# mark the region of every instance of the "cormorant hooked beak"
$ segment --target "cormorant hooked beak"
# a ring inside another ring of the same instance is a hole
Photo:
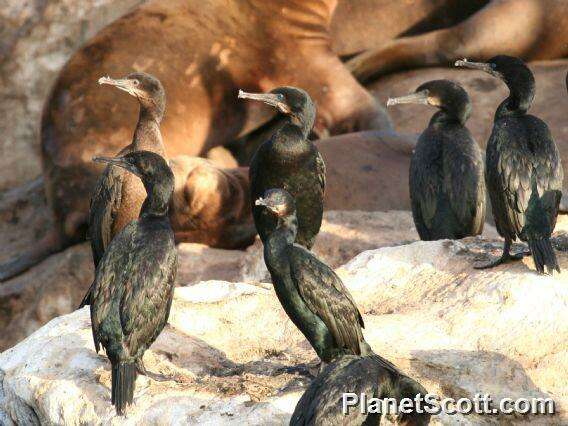
[[[122,157],[93,157],[92,161],[100,163],[110,164],[116,166],[123,168],[132,173],[142,179],[142,174],[135,165],[132,164]]]
[[[266,200],[261,197],[255,201],[255,206],[261,206],[268,207]]]
[[[471,62],[465,58],[462,60],[457,60],[454,65],[457,67],[461,67],[479,70],[483,71],[491,75],[500,78],[504,77],[492,67],[494,66],[490,63],[476,62]]]
[[[393,98],[389,98],[387,102],[387,107],[399,104],[423,104],[427,105],[432,104],[429,94],[428,90],[422,90],[422,91],[403,96]]]
[[[103,77],[99,78],[98,83],[101,85],[105,84],[117,87],[119,89],[125,91],[131,95],[136,97],[144,95],[144,92],[137,87],[139,83],[137,80],[127,78],[123,79],[113,79],[107,76],[108,77]]]
[[[271,204],[270,204],[269,200],[268,200],[261,197],[255,201],[255,206],[265,207],[266,208],[276,215],[279,216],[281,215],[282,206],[275,206]]]
[[[249,99],[263,102],[278,109],[281,113],[286,114],[291,114],[292,111],[289,105],[285,102],[285,98],[282,94],[268,93],[249,93],[239,89],[238,98],[243,99]]]

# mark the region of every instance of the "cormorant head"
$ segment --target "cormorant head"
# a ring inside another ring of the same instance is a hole
[[[147,192],[147,197],[141,212],[154,215],[166,215],[168,206],[174,187],[174,175],[166,160],[161,155],[148,151],[140,150],[142,151],[134,151],[118,157],[94,157],[92,161],[111,164],[123,168],[139,177],[142,181]]]
[[[248,93],[240,90],[238,97],[244,99],[249,99],[263,102],[277,109],[279,113],[289,117],[292,123],[301,128],[305,137],[307,137],[312,129],[315,121],[316,111],[314,103],[308,93],[302,89],[289,86],[274,88],[270,93]]]
[[[535,84],[534,75],[524,62],[520,58],[504,55],[497,55],[490,59],[487,63],[476,62],[472,62],[465,59],[456,61],[455,66],[481,70],[504,81],[508,87],[511,93],[509,105],[510,110],[518,109],[524,111],[528,110],[534,98],[535,90]]]
[[[296,210],[295,201],[291,194],[285,190],[277,188],[279,189],[270,189],[264,192],[263,196],[255,201],[255,206],[265,208],[274,215],[279,218],[283,218],[294,214]]]
[[[136,72],[130,74],[124,78],[120,79],[112,79],[108,77],[102,77],[98,80],[99,84],[106,84],[114,86],[121,90],[125,91],[131,95],[137,98],[143,110],[149,111],[158,122],[162,120],[165,110],[166,99],[165,96],[165,91],[160,81],[155,77],[149,74],[142,72]]]
[[[471,101],[466,91],[458,83],[448,80],[433,80],[419,86],[414,93],[404,96],[388,99],[387,106],[410,103],[430,105],[439,108],[448,115],[455,117],[463,124],[469,118],[471,111]]]

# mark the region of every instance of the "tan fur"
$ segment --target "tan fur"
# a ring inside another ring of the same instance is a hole
[[[553,59],[568,55],[568,3],[564,0],[493,0],[481,10],[457,25],[415,36],[396,39],[386,43],[377,43],[375,47],[357,56],[348,62],[348,66],[359,80],[364,81],[372,77],[401,69],[450,64],[457,60],[465,57],[477,60],[486,60],[498,54],[503,54],[520,57],[526,60]]]
[[[251,243],[256,234],[250,210],[248,168],[241,167],[224,169],[216,166],[211,162],[205,159],[187,156],[179,156],[171,160],[170,164],[176,180],[174,193],[170,208],[170,219],[178,242],[195,242],[223,248],[241,248]]]
[[[181,155],[203,155],[213,147],[227,143],[259,126],[271,117],[270,108],[253,103],[238,102],[237,90],[268,91],[277,86],[295,85],[306,89],[318,105],[317,131],[336,133],[350,129],[388,127],[388,120],[375,101],[355,80],[331,50],[328,29],[337,0],[238,0],[231,2],[223,0],[151,0],[108,26],[72,57],[61,73],[44,110],[42,129],[42,154],[48,197],[64,239],[77,239],[76,226],[66,226],[67,219],[88,212],[88,198],[100,169],[89,161],[93,155],[112,155],[122,148],[135,122],[135,105],[97,86],[96,80],[103,75],[121,75],[134,70],[149,72],[161,80],[166,90],[168,105],[161,128],[169,158]]]

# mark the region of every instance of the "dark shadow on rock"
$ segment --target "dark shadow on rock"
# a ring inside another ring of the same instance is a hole
[[[51,212],[47,205],[42,178],[39,178],[0,194],[0,263],[10,260],[23,253],[32,245],[46,235],[53,224]]]

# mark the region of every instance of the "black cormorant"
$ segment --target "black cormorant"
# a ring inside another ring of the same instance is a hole
[[[257,210],[261,208],[276,219],[277,223],[275,230],[267,236],[264,242],[264,259],[273,281],[277,297],[290,318],[308,340],[322,361],[328,363],[341,354],[365,355],[372,353],[362,335],[363,319],[353,299],[341,280],[330,268],[304,247],[295,243],[298,227],[295,202],[290,193],[281,189],[270,189],[255,201]]]
[[[505,240],[502,256],[497,260],[479,268],[492,267],[505,262],[522,258],[523,254],[511,255],[510,250],[512,243],[517,237],[528,243],[537,271],[543,274],[546,266],[549,271],[560,269],[550,241],[550,237],[555,227],[561,195],[563,173],[560,156],[548,126],[540,119],[527,113],[533,101],[535,93],[535,81],[532,73],[522,60],[514,57],[500,55],[492,58],[486,63],[476,63],[465,60],[456,62],[456,66],[467,67],[484,71],[504,81],[510,92],[508,98],[504,100],[496,110],[493,129],[487,145],[486,158],[486,183],[492,205],[497,230]]]
[[[171,306],[177,269],[177,253],[172,229],[168,217],[168,206],[173,191],[174,177],[164,158],[157,154],[146,151],[135,151],[113,158],[100,157],[94,160],[112,164],[138,176],[143,182],[147,195],[137,220],[132,221],[116,235],[103,255],[96,269],[95,278],[89,290],[92,330],[96,352],[103,346],[112,365],[112,401],[119,415],[123,413],[126,405],[132,403],[137,373],[147,374],[142,361],[143,354],[157,338],[167,322]]]
[[[361,413],[361,406],[349,407],[348,414],[343,414],[342,405],[343,393],[355,393],[359,398],[362,393],[369,398],[393,398],[399,402],[404,398],[412,400],[419,394],[423,397],[427,394],[427,390],[413,379],[401,373],[388,361],[377,355],[362,357],[350,355],[345,355],[330,364],[315,378],[299,400],[290,421],[290,426],[325,425],[338,425],[353,426],[358,425],[379,426],[381,418],[381,413]],[[430,414],[422,413],[413,410],[409,413],[400,413],[397,417],[398,425],[420,426],[429,424]]]
[[[310,343],[323,363],[331,363],[309,388],[296,409],[292,424],[311,424],[312,419],[341,419],[341,404],[333,398],[341,393],[359,389],[381,391],[370,395],[396,395],[407,389],[413,398],[418,393],[427,393],[418,383],[404,375],[391,363],[375,354],[365,340],[362,333],[363,319],[353,299],[341,280],[330,268],[304,247],[294,243],[298,228],[294,198],[284,189],[270,189],[265,192],[263,197],[256,200],[256,208],[263,208],[277,219],[276,229],[264,240],[264,258],[272,279],[278,299],[290,318]]]
[[[457,239],[480,234],[483,229],[485,214],[485,186],[483,172],[483,161],[481,151],[465,125],[471,111],[471,101],[466,91],[457,83],[447,80],[434,80],[421,85],[415,92],[410,95],[388,99],[387,106],[408,103],[432,105],[440,109],[431,119],[429,125],[420,136],[411,160],[409,182],[412,211],[415,224],[421,240]]]
[[[97,184],[91,200],[89,223],[89,235],[95,267],[99,262],[106,248],[117,233],[124,227],[138,216],[142,204],[146,196],[143,185],[138,178],[119,167],[114,167],[111,162],[105,169]],[[99,84],[106,84],[114,86],[137,98],[140,106],[138,122],[136,126],[132,143],[121,150],[117,156],[139,150],[146,150],[165,156],[165,151],[160,130],[160,123],[164,114],[166,102],[164,89],[158,79],[146,73],[136,72],[117,80],[106,77],[99,78]]]
[[[316,113],[314,105],[310,97],[304,90],[293,87],[280,87],[267,94],[253,94],[240,91],[238,97],[261,101],[271,105],[286,117],[285,121],[266,142],[261,145],[253,157],[250,168],[251,202],[262,196],[268,188],[281,188],[286,190],[295,198],[298,211],[298,230],[297,243],[308,248],[312,248],[321,225],[323,210],[323,201],[325,185],[325,165],[320,153],[308,137],[313,127]],[[263,242],[276,226],[276,218],[265,211],[253,207],[253,218],[258,232]]]

